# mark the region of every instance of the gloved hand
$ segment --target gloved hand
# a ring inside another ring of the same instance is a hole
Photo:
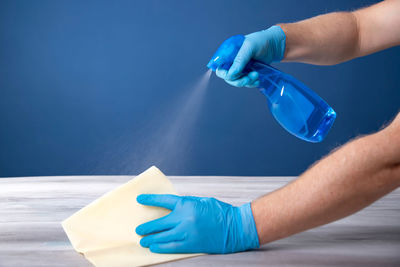
[[[140,235],[147,235],[140,240],[141,246],[150,248],[150,251],[157,253],[230,253],[247,250],[260,247],[256,228],[251,209],[250,203],[237,207],[232,206],[213,198],[204,198],[188,196],[142,194],[137,197],[137,201],[144,205],[154,206],[166,208],[172,210],[170,214],[155,220],[139,225],[136,229],[136,233]]]
[[[272,62],[277,62],[283,60],[285,49],[286,36],[281,27],[277,26],[273,26],[265,30],[253,33],[245,36],[245,39],[229,71],[222,69],[217,69],[216,75],[224,80],[231,85],[238,87],[259,87],[258,73],[254,71],[243,76],[242,72],[247,64],[252,59],[268,64]]]

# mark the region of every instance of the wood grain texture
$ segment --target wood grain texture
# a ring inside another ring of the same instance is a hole
[[[50,177],[6,178],[0,179],[0,266],[92,266],[82,256],[74,251],[61,227],[60,222],[104,193],[133,178],[132,176],[75,176],[73,177]],[[329,265],[352,266],[400,266],[400,190],[398,189],[361,212],[347,218],[264,246],[258,250],[227,255],[208,255],[164,264],[161,266],[274,266],[278,265],[289,266],[314,266]],[[280,187],[293,179],[292,177],[170,177],[178,192],[184,195],[212,196],[224,201],[238,205],[244,203]]]

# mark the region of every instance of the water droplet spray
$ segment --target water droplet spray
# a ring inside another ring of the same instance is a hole
[[[194,84],[185,90],[163,109],[154,113],[154,117],[141,129],[134,128],[133,131],[141,131],[140,136],[134,139],[132,130],[122,136],[114,142],[104,158],[96,164],[103,169],[106,167],[116,173],[131,174],[136,174],[140,173],[149,167],[155,165],[159,167],[168,174],[189,174],[185,171],[192,157],[193,152],[191,149],[197,121],[201,113],[201,108],[204,101],[212,70],[207,70]]]

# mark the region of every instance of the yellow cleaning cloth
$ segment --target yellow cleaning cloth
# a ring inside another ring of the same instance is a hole
[[[167,215],[170,211],[163,208],[144,206],[136,202],[136,197],[140,194],[148,193],[155,194],[176,194],[171,182],[165,176],[160,170],[153,166],[135,178],[100,197],[62,222],[63,227],[75,250],[81,253],[93,264],[98,267],[127,267],[148,265],[170,261],[195,256],[201,254],[161,254],[153,253],[147,248],[141,247],[139,243],[141,237],[135,233],[135,228],[142,223]]]

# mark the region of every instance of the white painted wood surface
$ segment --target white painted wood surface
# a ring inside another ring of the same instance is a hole
[[[132,176],[76,176],[74,177],[51,177],[5,178],[0,179],[0,266],[12,267],[17,266],[91,266],[82,256],[73,250],[61,227],[60,222],[104,193],[133,178]],[[358,266],[400,266],[400,188],[359,213],[334,223],[305,232],[264,246],[258,250],[227,255],[208,255],[165,264],[161,266],[319,266],[323,265]],[[185,195],[212,196],[224,201],[239,205],[280,187],[294,178],[288,177],[211,177],[170,177],[178,192]]]

